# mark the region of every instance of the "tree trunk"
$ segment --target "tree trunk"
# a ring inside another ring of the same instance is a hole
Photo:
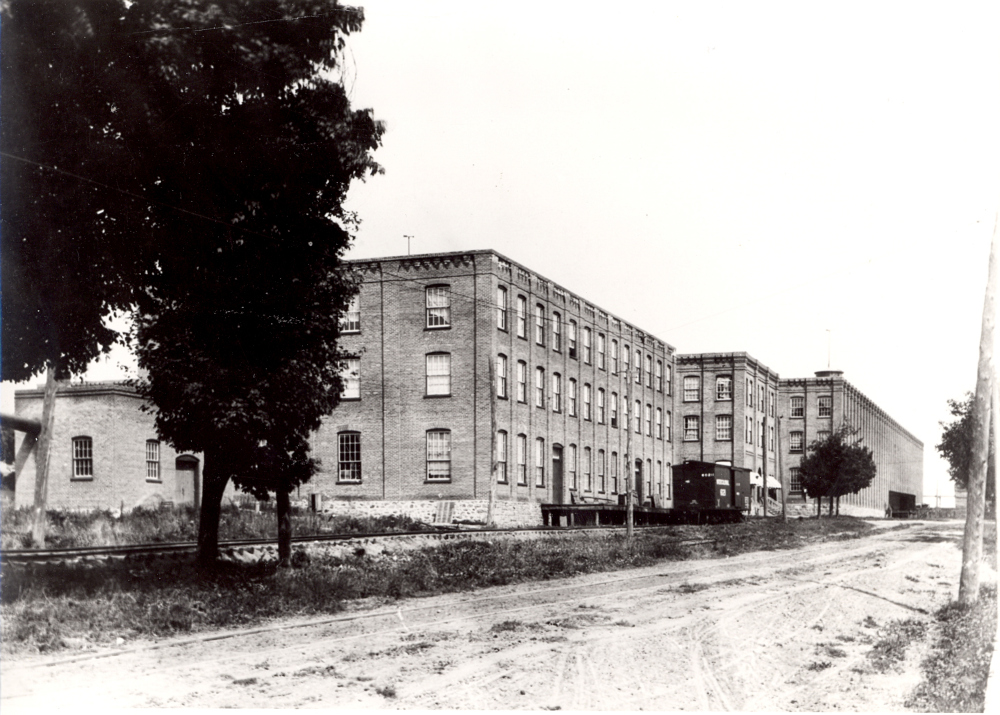
[[[203,484],[198,537],[198,562],[203,565],[211,565],[216,561],[218,553],[218,537],[221,512],[221,501],[229,477],[221,476],[219,467],[222,463],[216,450],[206,451],[203,469]]]
[[[816,497],[816,512],[817,518],[821,518],[821,497]]]
[[[37,548],[44,548],[47,526],[47,497],[51,447],[57,386],[55,375],[55,366],[49,363],[46,370],[46,381],[44,390],[43,413],[35,456],[36,472],[33,509],[32,541]]]
[[[286,568],[291,566],[291,544],[292,528],[290,514],[290,496],[288,492],[280,488],[276,493],[278,536],[278,566]]]
[[[983,521],[988,454],[989,430],[992,396],[994,384],[993,355],[995,312],[995,297],[997,278],[997,227],[995,223],[991,247],[983,312],[975,397],[973,407],[973,432],[967,506],[967,514],[963,544],[963,555],[958,602],[967,605],[977,603],[979,594],[979,572],[983,541]]]

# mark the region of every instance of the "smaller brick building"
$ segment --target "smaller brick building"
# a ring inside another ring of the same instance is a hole
[[[153,415],[140,409],[143,401],[132,388],[120,383],[66,383],[59,384],[56,401],[47,500],[49,508],[70,510],[121,509],[127,511],[139,506],[156,506],[164,502],[197,505],[200,493],[200,455],[177,453],[157,437]],[[15,392],[15,412],[20,418],[41,420],[45,392],[40,388]],[[22,474],[16,475],[15,502],[16,507],[29,507],[34,503],[35,459],[28,459]],[[24,436],[18,432],[18,448]]]

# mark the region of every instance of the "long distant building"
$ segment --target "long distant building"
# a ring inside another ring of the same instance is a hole
[[[886,505],[922,502],[922,445],[835,372],[818,373],[815,378],[787,380],[745,352],[678,355],[670,344],[493,250],[394,257],[348,262],[360,279],[360,291],[342,322],[341,346],[351,357],[343,400],[311,440],[321,471],[295,495],[327,510],[372,513],[402,511],[424,517],[482,520],[490,502],[500,524],[536,521],[541,503],[616,502],[625,494],[625,474],[632,473],[638,502],[672,506],[671,466],[689,460],[723,462],[751,469],[759,498],[766,487],[773,498],[783,482],[796,496],[796,468],[810,441],[845,422],[861,428],[879,466],[879,476],[870,488],[841,502],[853,513],[882,515]],[[77,386],[60,389],[51,505],[68,508],[133,506],[157,494],[166,501],[189,500],[188,478],[198,476],[198,455],[176,455],[161,447],[147,422],[123,416],[138,409],[138,398],[89,396]],[[31,416],[40,411],[39,390],[16,392],[16,413]],[[31,500],[31,473],[17,479],[17,504]],[[153,454],[170,463],[160,465],[161,484],[154,479]],[[90,468],[81,456],[89,438]]]

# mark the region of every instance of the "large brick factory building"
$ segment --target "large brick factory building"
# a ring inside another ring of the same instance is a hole
[[[673,346],[492,250],[394,257],[348,263],[360,278],[360,291],[342,323],[341,347],[351,356],[343,402],[324,422],[311,443],[322,470],[294,496],[329,511],[368,513],[404,512],[423,517],[481,520],[491,500],[498,524],[536,522],[540,503],[618,502],[630,469],[639,502],[669,507],[672,499],[671,466],[686,460],[723,462],[752,469],[760,489],[783,477],[795,496],[795,472],[804,444],[845,421],[862,428],[880,469],[874,485],[849,501],[852,513],[883,514],[887,503],[912,504],[922,501],[922,445],[833,371],[803,380],[785,380],[745,352],[676,356]],[[60,388],[49,498],[54,508],[130,508],[154,496],[177,503],[197,500],[198,455],[176,455],[156,439],[149,414],[138,412],[139,400],[128,388],[85,384]],[[16,413],[26,417],[40,416],[41,390],[16,392]],[[31,500],[33,469],[17,477],[17,505]]]

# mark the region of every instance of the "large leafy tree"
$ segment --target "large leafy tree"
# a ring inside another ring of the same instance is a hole
[[[845,425],[824,438],[813,442],[809,448],[809,452],[800,464],[800,479],[806,496],[817,499],[818,514],[821,497],[829,497],[832,511],[833,500],[848,494],[853,494],[869,486],[876,475],[876,466],[870,449],[862,445],[857,438],[858,430]]]
[[[25,379],[47,365],[60,375],[79,371],[118,337],[102,323],[109,311],[139,308],[135,334],[139,360],[149,377],[139,388],[153,403],[160,435],[178,449],[202,451],[206,457],[201,536],[203,558],[214,557],[219,501],[228,478],[258,495],[276,489],[283,494],[313,472],[306,439],[338,395],[337,317],[355,288],[339,267],[354,221],[341,207],[351,181],[380,170],[371,156],[384,130],[368,111],[353,110],[340,78],[344,37],[361,28],[363,12],[326,0],[170,0],[41,2],[11,0],[3,4],[3,378]]]
[[[949,410],[955,419],[950,422],[941,422],[942,432],[941,441],[936,445],[936,449],[949,464],[949,476],[954,483],[966,489],[968,488],[972,469],[972,446],[974,426],[973,416],[974,397],[972,393],[967,393],[963,400],[948,400]],[[987,505],[995,503],[996,495],[996,479],[993,455],[994,447],[994,432],[995,426],[991,416],[989,438],[989,457],[987,462],[986,501]]]

